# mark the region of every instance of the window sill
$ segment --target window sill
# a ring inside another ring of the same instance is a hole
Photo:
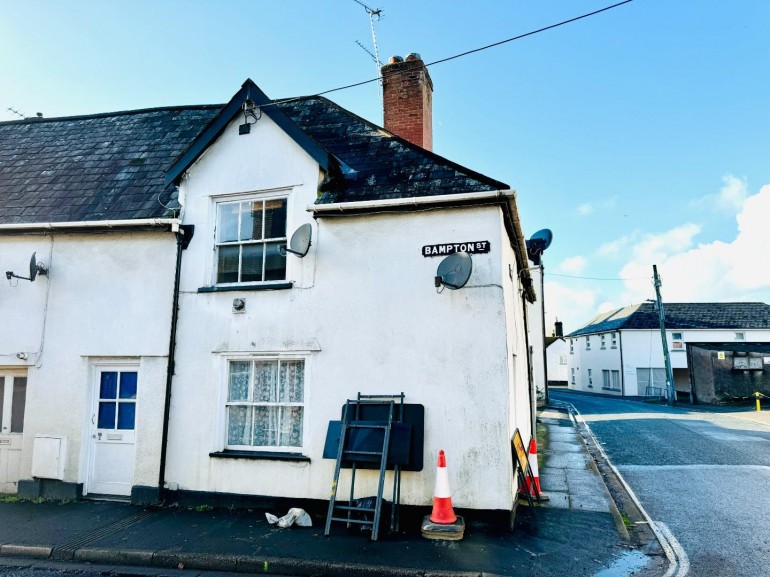
[[[238,459],[259,460],[273,460],[299,462],[311,462],[310,458],[299,453],[288,453],[265,451],[247,451],[226,450],[209,453],[209,456],[213,458]]]
[[[284,290],[293,288],[293,282],[286,282],[284,283],[261,283],[237,285],[202,287],[197,289],[197,293],[208,293],[234,291],[251,291],[274,290]]]
[[[618,388],[602,387],[602,390],[617,392],[621,392],[621,389]]]

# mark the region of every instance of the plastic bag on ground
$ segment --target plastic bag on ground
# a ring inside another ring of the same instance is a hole
[[[287,528],[296,523],[297,526],[304,527],[312,527],[312,521],[310,516],[307,512],[300,508],[291,508],[285,516],[279,518],[269,513],[265,513],[267,519],[270,524],[276,524],[281,528]]]

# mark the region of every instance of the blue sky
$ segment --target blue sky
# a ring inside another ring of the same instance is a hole
[[[552,228],[555,240],[545,256],[547,322],[558,316],[571,331],[599,311],[652,297],[651,265],[656,262],[663,278],[663,299],[681,301],[770,300],[770,235],[764,223],[770,213],[770,170],[770,4],[764,0],[721,2],[714,0],[637,0],[601,15],[429,68],[434,84],[434,151],[517,189],[522,222],[528,235],[541,228]],[[173,105],[226,102],[249,76],[272,98],[311,94],[374,77],[375,65],[355,41],[372,48],[368,15],[354,0],[315,1],[168,1],[38,2],[4,2],[0,14],[0,120],[13,120],[9,106],[29,116],[41,111],[48,117]],[[519,0],[476,2],[369,0],[384,16],[376,25],[380,58],[418,51],[428,63],[610,5],[594,0]],[[329,94],[339,104],[372,121],[381,123],[381,104],[375,84]],[[595,280],[571,277],[625,278],[642,280]]]

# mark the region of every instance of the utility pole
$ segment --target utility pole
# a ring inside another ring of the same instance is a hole
[[[665,313],[660,291],[661,281],[657,271],[657,266],[653,265],[655,291],[659,315],[659,320],[664,358],[666,375],[668,405],[672,406],[676,404],[676,394],[666,334],[665,325]]]

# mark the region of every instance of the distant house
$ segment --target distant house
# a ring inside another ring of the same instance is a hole
[[[414,451],[420,463],[402,476],[402,503],[427,507],[432,502],[436,453],[446,450],[455,507],[507,512],[516,506],[516,487],[510,441],[516,427],[527,441],[534,432],[525,304],[534,298],[514,192],[506,185],[431,153],[431,80],[420,58],[413,56],[390,63],[384,87],[385,130],[318,96],[272,102],[249,79],[226,105],[172,108],[0,124],[0,260],[21,276],[33,251],[49,272],[32,283],[13,277],[0,302],[8,329],[0,340],[3,373],[0,469],[6,476],[0,489],[30,496],[105,497],[128,496],[136,503],[156,502],[166,496],[215,501],[248,497],[328,500],[335,462],[322,457],[328,425],[355,394],[406,394],[405,402],[424,411]],[[449,253],[468,252],[473,269],[464,287],[437,282],[438,265]],[[299,256],[286,250],[298,228],[311,231],[308,253]],[[365,494],[373,492],[376,474],[362,470],[357,483]]]
[[[665,394],[666,376],[658,312],[653,303],[642,303],[600,314],[583,327],[567,335],[569,380],[569,387],[576,390],[623,396],[637,396]],[[697,401],[699,383],[694,382],[688,363],[688,348],[705,343],[724,351],[739,351],[748,344],[770,344],[770,305],[757,302],[735,303],[664,303],[666,336],[677,393]],[[763,364],[761,371],[770,371],[770,365]]]
[[[568,361],[569,347],[563,335],[562,322],[556,321],[553,337],[546,337],[546,361],[548,381],[548,386],[568,386]]]

